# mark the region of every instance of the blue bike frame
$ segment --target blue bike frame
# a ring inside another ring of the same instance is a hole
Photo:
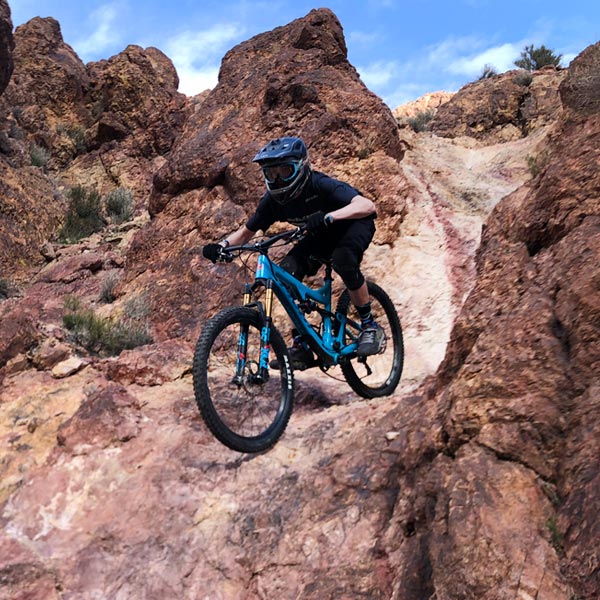
[[[255,280],[264,286],[268,293],[270,289],[274,292],[298,331],[303,337],[311,348],[328,364],[337,364],[341,358],[351,355],[356,351],[357,345],[356,340],[344,346],[344,334],[348,320],[345,315],[332,313],[332,301],[331,294],[332,284],[331,267],[327,266],[324,284],[321,288],[315,289],[308,287],[278,265],[274,263],[264,254],[259,254],[258,259]],[[295,300],[303,302],[311,301],[324,308],[321,312],[322,316],[323,330],[321,336],[316,332],[306,319]],[[266,367],[268,363],[263,363],[263,353],[268,359],[269,341],[269,331],[263,331],[261,354],[261,367]],[[267,304],[265,329],[270,329],[270,300]],[[334,321],[340,323],[334,332]]]

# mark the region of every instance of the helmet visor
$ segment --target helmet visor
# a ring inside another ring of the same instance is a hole
[[[301,162],[286,162],[272,165],[263,166],[262,169],[265,179],[269,184],[275,184],[278,180],[282,183],[286,183],[293,180],[296,176],[301,166]]]

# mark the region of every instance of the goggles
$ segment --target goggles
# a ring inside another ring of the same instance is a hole
[[[275,183],[278,179],[282,182],[287,182],[294,179],[302,166],[302,161],[297,162],[290,162],[266,166],[262,167],[263,174],[267,182],[271,184]]]

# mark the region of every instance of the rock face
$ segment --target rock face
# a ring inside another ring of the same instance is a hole
[[[532,74],[525,71],[512,71],[466,85],[451,99],[439,108],[428,128],[438,135],[451,137],[467,135],[493,143],[517,139],[529,134],[537,128],[554,121],[561,109],[558,87],[566,75],[565,71],[549,68]]]
[[[13,27],[11,19],[10,10],[6,0],[0,0],[0,96],[5,89],[11,77],[14,66],[12,54],[14,47],[14,42],[12,32]]]
[[[598,86],[592,84],[600,52],[599,44],[580,55],[559,89],[565,114],[548,147],[543,169],[529,188],[522,188],[502,201],[489,218],[478,254],[478,279],[454,328],[446,357],[437,376],[435,392],[443,412],[441,436],[447,452],[458,466],[476,460],[481,467],[460,475],[441,475],[444,509],[431,515],[433,528],[441,517],[446,529],[435,545],[443,569],[452,566],[452,580],[445,574],[442,596],[457,597],[467,588],[481,590],[479,597],[519,597],[520,590],[550,598],[569,597],[565,582],[570,578],[582,598],[598,596],[598,564],[592,558],[599,533],[597,522],[599,475],[586,453],[598,451],[597,388],[600,304],[598,290],[600,239],[599,175],[596,168],[600,155],[596,141],[600,128],[600,113],[597,109]],[[511,544],[511,554],[500,559],[496,549],[509,544],[505,536],[518,522],[520,544]],[[515,517],[522,509],[514,504],[525,503],[534,519],[529,525]],[[493,568],[475,576],[469,563],[475,558]],[[493,504],[506,508],[494,511],[494,524],[484,514]],[[578,469],[574,469],[573,456],[582,447],[588,448],[579,457]],[[527,577],[516,578],[519,561]],[[500,481],[490,474],[492,465],[496,474],[505,473]],[[463,512],[478,505],[474,515]],[[446,459],[440,472],[447,473]],[[478,482],[477,490],[468,480]]]
[[[178,336],[195,337],[198,320],[211,313],[223,296],[232,297],[239,293],[240,281],[232,277],[230,269],[215,274],[217,294],[198,297],[198,270],[192,263],[191,249],[237,229],[249,215],[265,191],[260,170],[251,161],[262,144],[280,135],[300,135],[305,139],[315,167],[350,181],[365,194],[377,201],[381,224],[377,234],[379,240],[390,242],[395,239],[404,215],[405,180],[397,163],[405,146],[401,142],[394,117],[380,99],[366,89],[346,57],[346,48],[340,23],[330,10],[317,10],[286,26],[258,36],[232,49],[223,59],[218,84],[190,118],[164,166],[156,174],[149,210],[155,219],[135,241],[128,256],[126,277],[136,286],[147,291],[156,319],[158,339]],[[178,297],[187,310],[163,301],[165,297]],[[149,262],[155,264],[151,273],[145,267]],[[160,286],[152,285],[158,278]]]
[[[231,50],[223,59],[219,77],[220,82],[188,123],[185,134],[156,178],[150,211],[155,214],[161,211],[169,196],[195,188],[222,185],[238,204],[255,200],[261,191],[255,166],[250,161],[261,144],[284,133],[293,133],[305,138],[319,165],[327,166],[359,156],[360,151],[383,150],[388,157],[399,158],[402,152],[393,118],[379,99],[364,87],[355,69],[349,64],[342,29],[335,15],[327,10],[315,11],[287,26],[256,37]]]
[[[157,49],[131,46],[109,60],[85,65],[63,39],[59,24],[55,19],[37,17],[15,30],[14,74],[0,101],[0,162],[2,194],[5,206],[0,217],[0,227],[3,233],[0,243],[0,255],[7,266],[4,276],[25,277],[30,266],[38,267],[43,263],[39,247],[57,232],[66,209],[65,191],[73,185],[81,185],[104,194],[120,187],[132,190],[138,210],[146,210],[153,175],[159,166],[155,161],[169,150],[188,110],[185,97],[177,92],[178,78],[170,60]]]
[[[104,190],[127,184],[137,190],[137,218],[68,246],[55,242],[44,250],[46,260],[0,302],[0,598],[350,598],[597,599],[600,595],[597,549],[600,503],[599,304],[600,213],[598,71],[600,44],[587,48],[566,71],[535,73],[516,115],[529,114],[515,138],[500,133],[506,116],[489,109],[488,99],[517,96],[511,76],[476,83],[482,106],[469,85],[439,107],[435,119],[441,135],[398,128],[390,111],[362,85],[346,58],[342,26],[325,8],[232,49],[224,59],[218,86],[202,99],[188,100],[176,92],[177,74],[159,50],[130,47],[111,59],[83,66],[59,39],[55,20],[33,20],[16,34],[15,74],[45,101],[13,110],[26,95],[12,79],[2,99],[2,131],[21,129],[25,138],[8,137],[0,158],[3,185],[17,193],[23,177],[38,191],[38,211],[58,189],[54,181],[91,183]],[[365,259],[365,271],[387,289],[398,308],[405,332],[406,364],[403,380],[394,397],[360,402],[346,385],[319,372],[298,373],[294,415],[282,440],[268,453],[248,457],[229,451],[212,438],[195,409],[190,371],[194,341],[206,318],[235,299],[247,274],[242,267],[205,263],[192,249],[237,227],[252,210],[263,187],[258,172],[249,162],[261,142],[288,132],[306,137],[315,166],[353,183],[376,201],[379,213],[377,236]],[[145,315],[154,341],[112,356],[84,349],[62,322],[69,296],[108,319]],[[26,64],[23,43],[52,69],[63,68],[63,95]],[[22,153],[33,140],[48,144],[53,156],[45,170],[24,164]],[[3,244],[6,231],[25,246],[36,234],[19,220],[15,202],[11,221],[0,221]],[[64,133],[52,129],[59,118],[83,128],[85,148],[68,152]],[[44,114],[49,134],[18,118],[35,107]],[[461,129],[457,106],[464,116],[481,114],[484,125]]]
[[[414,101],[402,105],[394,109],[393,113],[399,123],[405,122],[407,119],[412,118],[421,113],[425,113],[429,112],[434,113],[443,104],[447,102],[454,96],[454,92],[437,91],[439,92],[428,93]]]

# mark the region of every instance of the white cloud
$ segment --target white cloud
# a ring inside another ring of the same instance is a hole
[[[230,49],[232,44],[240,40],[244,32],[243,28],[235,24],[225,24],[223,25],[215,25],[208,29],[196,32],[185,31],[170,39],[165,44],[164,51],[174,64],[180,79],[179,91],[188,95],[194,95],[215,86],[217,81],[220,62],[226,51]]]
[[[560,64],[568,67],[571,62],[579,55],[575,53],[567,53],[562,56]]]
[[[448,38],[434,45],[425,48],[421,55],[409,57],[406,61],[379,61],[357,68],[365,84],[382,98],[389,106],[393,108],[427,93],[438,91],[455,91],[468,81],[473,80],[482,73],[485,66],[490,64],[498,73],[513,68],[513,62],[519,55],[520,43],[507,43],[495,46],[488,45],[484,39],[476,36],[466,36],[458,38]]]
[[[102,55],[106,50],[112,48],[120,42],[120,36],[114,24],[119,15],[117,3],[108,3],[100,6],[91,13],[87,20],[95,24],[95,28],[91,35],[81,38],[73,44],[78,54],[84,62],[95,59]]]
[[[414,100],[419,97],[431,92],[434,91],[434,86],[429,84],[417,83],[402,83],[389,93],[386,94],[383,98],[384,102],[392,109],[393,109],[401,105]]]
[[[357,69],[365,85],[370,88],[377,88],[385,86],[397,76],[398,72],[398,63],[395,61],[379,61],[364,67],[359,66]]]
[[[503,72],[512,68],[516,68],[513,63],[519,57],[521,46],[509,43],[486,49],[481,52],[465,56],[453,58],[445,67],[448,72],[457,75],[462,75],[466,77],[471,77],[480,75],[486,65],[492,66],[498,72]]]
[[[346,35],[347,43],[353,46],[369,46],[383,41],[383,36],[380,34],[375,32],[351,31]]]

